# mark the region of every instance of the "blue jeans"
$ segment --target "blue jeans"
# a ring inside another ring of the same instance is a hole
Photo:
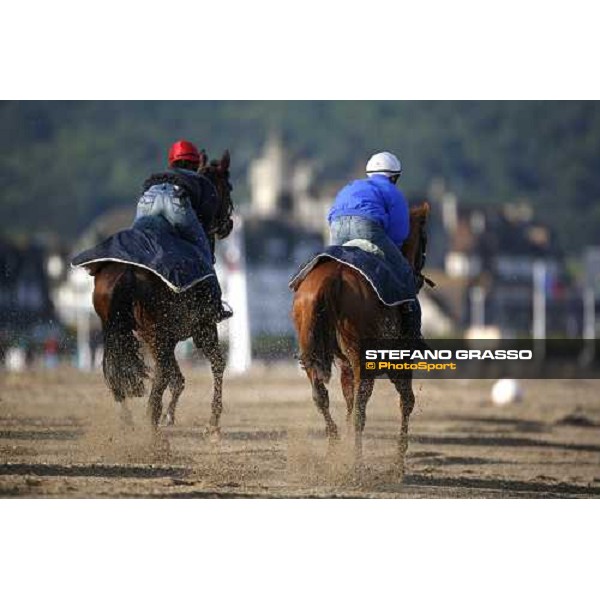
[[[175,228],[181,237],[194,244],[204,247],[209,244],[206,234],[188,198],[180,196],[174,185],[167,183],[151,186],[138,201],[136,216],[134,223],[143,217],[151,217],[161,216]]]
[[[342,245],[347,242],[356,239],[365,239],[373,243],[383,252],[387,262],[391,265],[402,281],[406,282],[414,302],[403,305],[404,310],[414,312],[414,326],[418,334],[414,337],[419,337],[421,329],[421,308],[417,296],[415,277],[413,269],[398,247],[389,237],[381,226],[376,221],[357,216],[342,216],[332,221],[330,225],[330,244],[335,245]]]
[[[412,291],[412,296],[416,298],[416,290],[414,273],[412,268],[400,250],[389,237],[381,226],[373,220],[357,216],[341,216],[330,223],[330,239],[332,245],[342,245],[350,240],[359,239],[366,239],[380,248],[388,262],[402,281],[406,281]]]

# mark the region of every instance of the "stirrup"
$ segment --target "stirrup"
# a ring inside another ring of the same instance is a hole
[[[221,322],[232,317],[233,315],[233,311],[227,302],[222,301],[220,305],[220,309],[217,318],[217,322]]]

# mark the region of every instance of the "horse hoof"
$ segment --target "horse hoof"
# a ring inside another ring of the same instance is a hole
[[[328,439],[328,449],[331,451],[336,450],[340,445],[341,440],[339,436],[329,436]]]
[[[331,430],[327,430],[326,434],[328,445],[328,454],[330,455],[334,453],[338,447],[341,439],[336,428]]]
[[[216,426],[209,426],[207,432],[209,441],[213,443],[217,443],[221,441],[222,437],[220,427]]]
[[[152,437],[152,446],[154,453],[157,458],[165,458],[169,456],[170,452],[170,444],[167,438],[162,435],[159,430],[155,430]]]
[[[163,422],[164,426],[169,427],[173,426],[175,424],[175,420],[174,416],[168,413],[163,417]]]
[[[329,441],[332,442],[336,442],[340,440],[340,435],[339,435],[337,427],[333,426],[333,427],[327,429],[326,431],[326,435]]]
[[[405,475],[405,468],[404,464],[398,464],[395,469],[396,477],[399,483],[402,483],[404,479]]]
[[[355,462],[351,468],[349,474],[349,482],[351,486],[357,487],[361,487],[364,481],[365,470],[364,465],[361,460],[361,462]]]

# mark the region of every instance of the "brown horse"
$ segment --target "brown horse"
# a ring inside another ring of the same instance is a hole
[[[165,418],[166,424],[174,424],[177,402],[184,389],[185,381],[177,363],[174,351],[177,343],[191,337],[195,345],[209,359],[213,376],[213,393],[210,432],[218,436],[220,415],[222,411],[222,383],[225,363],[223,354],[218,342],[216,304],[212,295],[211,278],[200,282],[185,292],[175,293],[158,277],[148,270],[121,263],[107,261],[94,264],[89,270],[95,279],[93,298],[94,307],[102,322],[104,338],[103,368],[105,379],[116,401],[122,405],[127,419],[128,413],[124,400],[128,397],[145,395],[144,381],[148,376],[138,339],[146,343],[154,360],[154,374],[148,407],[152,425],[156,428],[161,420],[163,392],[169,386],[172,396]],[[226,151],[220,160],[209,163],[206,155],[202,153],[199,171],[214,183],[220,202],[211,230],[207,232],[212,246],[216,237],[225,238],[231,230],[232,203],[230,193],[229,171],[230,155]]]
[[[365,339],[399,337],[402,314],[398,307],[388,307],[381,303],[368,281],[356,270],[331,259],[318,264],[299,285],[295,293],[292,312],[299,344],[300,361],[311,383],[313,399],[325,420],[327,437],[331,443],[338,438],[337,427],[329,411],[329,398],[326,386],[331,376],[331,367],[334,359],[340,368],[342,389],[347,407],[347,424],[354,424],[355,457],[358,465],[362,458],[362,435],[366,419],[366,405],[372,393],[374,380],[361,378],[360,361],[360,342]],[[430,209],[429,204],[425,203],[411,210],[409,236],[402,250],[420,280],[420,287],[425,279],[420,272],[424,265],[426,240],[425,225]],[[408,445],[408,423],[415,401],[411,378],[389,377],[399,393],[402,419],[398,447],[398,465],[401,476],[404,471],[404,459]]]

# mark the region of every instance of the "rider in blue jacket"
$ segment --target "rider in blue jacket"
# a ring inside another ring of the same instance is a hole
[[[355,239],[366,239],[378,247],[401,279],[405,282],[414,301],[403,304],[402,336],[414,339],[421,339],[421,311],[417,296],[416,282],[413,270],[400,250],[409,233],[409,211],[407,202],[396,186],[401,173],[401,163],[396,156],[388,152],[382,152],[372,156],[366,166],[367,178],[352,181],[339,192],[329,213],[328,220],[330,226],[331,244],[340,245]]]

